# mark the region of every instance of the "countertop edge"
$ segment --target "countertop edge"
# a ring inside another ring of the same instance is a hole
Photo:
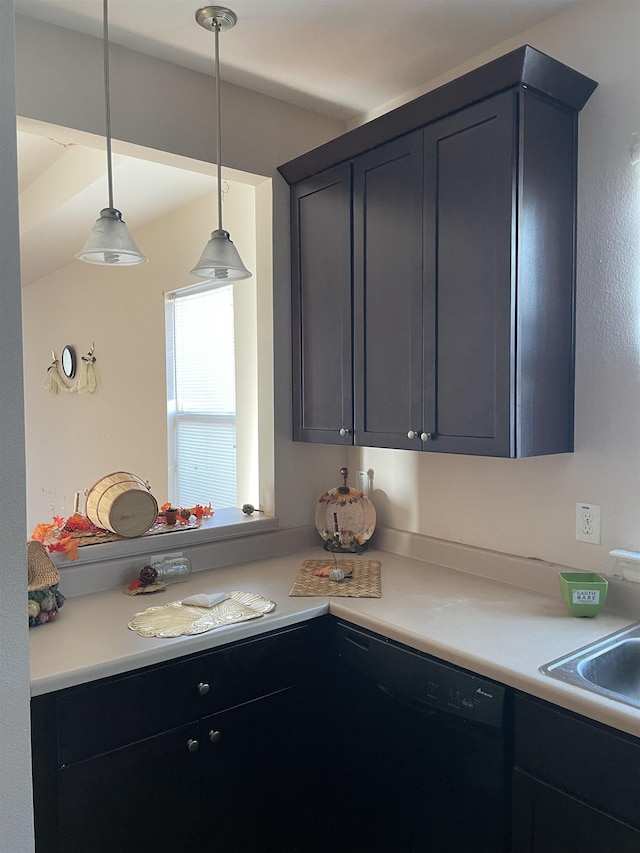
[[[139,638],[125,626],[132,610],[147,607],[116,590],[72,598],[54,624],[33,629],[30,633],[32,657],[31,693],[33,697],[150,666],[313,619],[328,613],[518,690],[640,738],[640,716],[637,709],[553,679],[538,670],[545,663],[636,621],[618,613],[601,613],[596,620],[570,618],[558,594],[523,589],[496,579],[470,575],[463,571],[384,551],[370,552],[367,557],[381,559],[383,595],[378,599],[339,597],[290,597],[290,591],[300,560],[317,557],[317,548],[303,552],[199,573],[190,581],[189,594],[207,589],[242,589],[265,595],[279,602],[275,611],[258,619],[229,626],[198,636],[164,640]],[[183,597],[176,591],[167,601]],[[79,641],[86,636],[85,647]]]

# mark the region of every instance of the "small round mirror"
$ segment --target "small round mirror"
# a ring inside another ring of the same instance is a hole
[[[61,363],[62,369],[65,376],[70,379],[74,377],[76,372],[76,356],[74,348],[68,344],[62,351]]]

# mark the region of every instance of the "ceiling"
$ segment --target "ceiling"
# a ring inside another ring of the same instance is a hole
[[[366,114],[423,86],[430,80],[545,19],[588,0],[344,0],[232,0],[239,24],[221,36],[221,77],[226,80],[354,124]],[[22,272],[23,286],[68,263],[83,244],[105,201],[105,153],[84,145],[58,128],[32,127],[20,121],[18,138]],[[109,0],[109,41],[208,74],[213,74],[213,36],[194,22],[198,3],[185,0]],[[214,179],[180,168],[119,156],[114,159],[114,182],[118,189],[118,203],[132,232],[156,217],[214,190]],[[102,38],[102,0],[15,0],[15,12]]]
[[[238,26],[222,34],[220,51],[221,77],[226,80],[348,121],[408,92],[537,23],[588,0],[339,0],[233,0],[231,7],[238,16]],[[213,36],[194,21],[199,3],[189,0],[109,0],[109,41],[205,73],[213,74]],[[16,12],[101,38],[102,0],[15,0]]]
[[[106,155],[104,150],[68,142],[64,131],[53,127],[49,128],[51,135],[40,135],[44,127],[38,126],[39,134],[18,129],[18,178],[20,203],[21,278],[24,286],[68,265],[84,244],[101,209],[107,205]],[[133,237],[141,227],[198,198],[209,195],[211,199],[211,222],[203,223],[203,245],[214,226],[216,178],[189,169],[122,155],[113,155],[113,179],[117,194],[117,206],[122,212]],[[19,121],[19,128],[29,124]]]

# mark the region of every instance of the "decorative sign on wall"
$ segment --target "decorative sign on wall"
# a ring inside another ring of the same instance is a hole
[[[60,373],[60,366],[66,379],[72,379],[76,376],[77,366],[75,348],[67,344],[62,351],[61,365],[54,352],[52,351],[52,362],[48,368],[43,388],[50,394],[57,394],[60,390],[70,393],[86,394],[95,392],[97,387],[95,368],[96,358],[94,354],[95,346],[93,342],[91,347],[86,355],[81,357],[80,361],[78,379],[72,384],[67,384]]]

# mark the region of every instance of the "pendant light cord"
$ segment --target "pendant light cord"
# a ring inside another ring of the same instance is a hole
[[[103,32],[104,54],[104,80],[105,102],[105,115],[107,159],[109,208],[113,209],[113,185],[112,162],[111,131],[110,94],[109,51],[108,16],[108,0],[103,0]]]
[[[217,200],[218,204],[218,229],[222,231],[222,190],[221,167],[221,146],[222,142],[221,121],[220,75],[219,58],[219,44],[220,22],[215,22],[215,58],[216,98],[217,120],[217,170],[218,196]]]

